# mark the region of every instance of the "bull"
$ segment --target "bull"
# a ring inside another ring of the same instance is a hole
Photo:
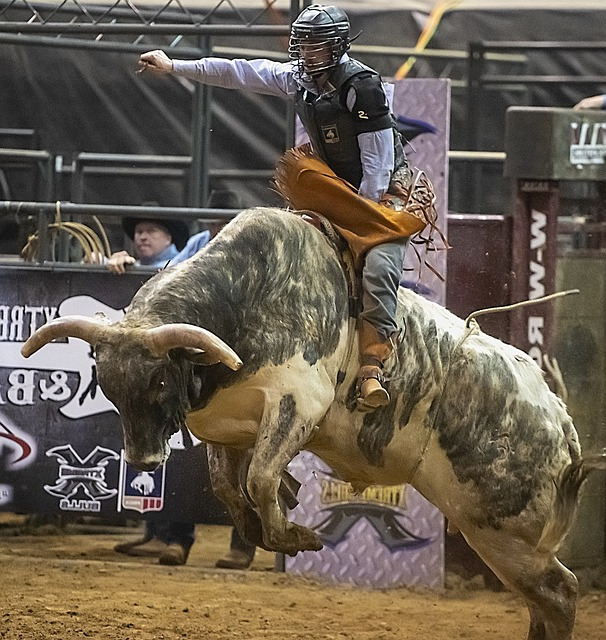
[[[578,579],[555,556],[572,521],[580,488],[590,469],[605,466],[604,454],[582,457],[577,434],[562,400],[549,390],[539,366],[523,352],[478,331],[471,331],[449,311],[407,290],[400,290],[398,317],[401,337],[388,368],[392,403],[366,415],[356,411],[357,349],[353,349],[348,286],[339,257],[323,234],[298,217],[278,209],[258,208],[242,212],[202,251],[184,263],[156,274],[137,291],[123,319],[113,324],[100,318],[62,317],[42,326],[26,342],[21,353],[27,357],[53,339],[72,335],[94,345],[100,387],[118,409],[122,420],[126,460],[141,470],[153,470],[168,458],[170,435],[185,426],[207,443],[213,490],[227,506],[242,535],[265,548],[289,554],[322,548],[317,533],[287,520],[282,502],[284,470],[300,449],[314,452],[358,492],[372,484],[411,484],[448,517],[450,529],[458,529],[504,584],[525,598],[530,614],[529,640],[570,640],[574,623]]]

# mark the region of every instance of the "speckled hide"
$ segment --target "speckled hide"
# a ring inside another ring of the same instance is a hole
[[[209,245],[187,262],[159,273],[140,288],[122,321],[96,343],[98,378],[103,391],[118,408],[122,417],[127,460],[142,468],[153,469],[166,458],[168,437],[184,425],[207,443],[213,489],[226,504],[242,533],[260,546],[290,554],[322,547],[316,533],[288,521],[280,505],[281,479],[288,463],[302,448],[316,453],[358,491],[371,484],[410,483],[444,513],[504,583],[527,599],[530,615],[529,640],[570,640],[573,630],[577,584],[575,576],[558,562],[555,554],[571,523],[579,489],[590,468],[604,465],[603,455],[583,461],[575,429],[563,403],[547,387],[540,369],[526,354],[477,330],[468,331],[459,317],[405,289],[400,291],[398,322],[402,331],[397,347],[387,366],[392,403],[367,415],[356,411],[355,380],[358,364],[357,341],[348,359],[348,291],[338,256],[322,234],[299,217],[278,209],[257,208],[240,213]],[[143,329],[181,322],[207,329],[228,344],[244,363],[236,372],[221,364],[200,365],[185,349],[176,348],[159,358],[133,337]],[[337,385],[338,371],[346,370],[344,383]]]

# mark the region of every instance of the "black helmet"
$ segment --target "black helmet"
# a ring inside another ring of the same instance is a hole
[[[337,65],[343,53],[349,49],[350,43],[349,35],[350,27],[348,16],[340,9],[331,5],[314,4],[303,10],[292,24],[289,46],[289,56],[296,64],[300,75],[304,73],[313,76],[328,71]],[[318,59],[313,59],[313,55],[303,56],[301,46],[307,43],[315,48],[304,47],[306,52],[329,52],[330,55],[318,56]]]

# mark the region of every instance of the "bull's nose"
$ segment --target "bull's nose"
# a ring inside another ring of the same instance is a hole
[[[161,458],[152,457],[148,457],[140,460],[131,460],[127,458],[127,462],[132,466],[138,471],[154,472],[159,466],[162,462]]]

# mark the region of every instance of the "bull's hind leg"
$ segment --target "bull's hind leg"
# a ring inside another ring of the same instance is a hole
[[[571,640],[575,618],[578,583],[574,574],[561,564],[554,555],[536,551],[532,546],[518,538],[513,538],[504,530],[476,530],[463,532],[469,543],[506,586],[523,597],[529,609],[530,619],[528,640]]]
[[[291,555],[303,550],[319,550],[322,545],[317,535],[312,531],[289,521],[282,511],[278,498],[278,492],[282,471],[308,440],[316,422],[300,415],[294,396],[288,393],[282,397],[278,406],[266,406],[247,475],[247,487],[250,497],[257,506],[263,527],[263,538],[266,546],[274,550]]]
[[[533,578],[529,576],[525,576],[518,581],[518,588],[527,601],[531,616],[531,625],[529,633],[529,640],[571,640],[576,611],[576,602],[578,591],[578,582],[575,576],[554,557],[551,557],[542,571]],[[533,631],[533,624],[537,627]]]

